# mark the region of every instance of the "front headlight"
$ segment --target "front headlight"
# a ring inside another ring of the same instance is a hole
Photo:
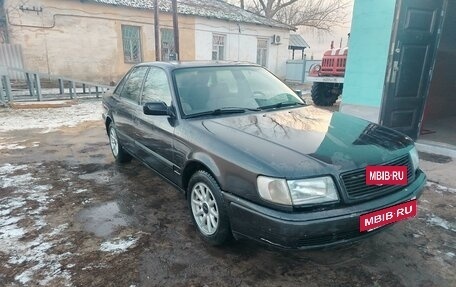
[[[298,205],[338,201],[339,199],[334,182],[331,177],[328,176],[316,178],[297,180],[286,180],[278,178],[272,178],[264,176],[259,176],[257,179],[258,190],[261,197],[266,200],[272,202],[287,205]]]
[[[409,152],[412,163],[412,165],[415,172],[419,167],[419,156],[416,147],[413,147]]]
[[[266,177],[264,176],[258,176],[257,181],[258,190],[261,197],[266,200],[272,202],[286,205],[290,205],[292,204],[289,191],[287,185],[286,181],[283,179]]]
[[[290,180],[287,182],[291,195],[293,205],[299,205],[315,203],[320,203],[336,201],[339,199],[336,188],[333,181],[331,177],[325,176],[326,177],[313,178],[309,179],[297,180]]]

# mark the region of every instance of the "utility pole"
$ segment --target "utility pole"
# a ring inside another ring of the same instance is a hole
[[[179,36],[178,17],[177,4],[177,0],[172,0],[173,17],[173,21],[174,39],[175,50],[176,56],[176,60],[179,60],[180,56],[179,41]]]
[[[244,9],[244,0],[240,0],[240,8],[243,9]]]
[[[158,0],[154,0],[154,21],[155,41],[155,59],[156,61],[160,61],[161,60],[160,53],[160,42],[159,23],[159,11]]]

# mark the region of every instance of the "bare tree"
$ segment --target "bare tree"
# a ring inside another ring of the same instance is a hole
[[[346,22],[347,14],[347,9],[350,5],[349,0],[252,0],[250,3],[249,10],[253,12],[282,22],[294,26],[303,26],[312,27],[321,30],[330,31],[334,25],[344,24]]]
[[[264,16],[267,18],[274,18],[278,11],[299,1],[300,0],[290,0],[286,1],[278,0],[252,0],[252,4],[251,10],[256,13]]]

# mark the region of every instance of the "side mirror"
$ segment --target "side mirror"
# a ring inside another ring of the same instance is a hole
[[[171,115],[171,113],[169,107],[163,102],[148,102],[144,104],[143,109],[144,114],[149,115],[158,115],[156,116],[163,115]]]
[[[294,90],[295,94],[298,95],[301,99],[302,97],[302,90]]]

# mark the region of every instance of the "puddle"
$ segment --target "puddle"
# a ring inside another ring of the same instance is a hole
[[[109,183],[111,181],[112,177],[112,173],[111,171],[101,170],[102,171],[98,171],[81,175],[78,177],[85,180],[94,180],[96,183],[101,184]]]
[[[76,220],[82,223],[85,230],[89,232],[94,234],[99,237],[108,237],[120,227],[125,227],[129,225],[128,223],[130,220],[129,216],[121,213],[118,203],[114,201],[112,201],[88,208],[81,211],[76,215]]]
[[[431,162],[444,164],[452,161],[452,158],[447,156],[440,155],[431,153],[419,152],[419,155],[420,159]]]

